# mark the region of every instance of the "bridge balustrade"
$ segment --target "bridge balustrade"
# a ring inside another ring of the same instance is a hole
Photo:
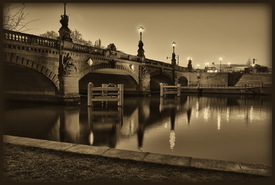
[[[8,41],[12,41],[22,43],[33,45],[37,45],[49,47],[58,49],[61,45],[61,41],[59,40],[42,37],[33,35],[4,29],[4,39]],[[75,51],[88,53],[95,54],[103,55],[106,49],[83,45],[75,43],[73,43],[73,45],[72,50]],[[159,67],[165,67],[170,68],[174,67],[171,64],[158,61],[150,59],[145,59],[145,63]],[[126,54],[122,52],[119,51],[115,54],[119,53],[119,55],[115,55],[119,58],[134,61],[139,61],[137,56]],[[187,71],[182,67],[176,66],[175,70],[182,71]]]
[[[88,52],[89,52],[89,46],[82,45],[80,44],[75,44],[74,42],[73,46],[73,50],[75,51]]]
[[[56,48],[58,47],[60,43],[59,43],[60,41],[43,37],[36,36],[28,34],[12,31],[8,30],[4,30],[5,40],[7,40],[19,42],[31,44],[35,44],[45,46]]]

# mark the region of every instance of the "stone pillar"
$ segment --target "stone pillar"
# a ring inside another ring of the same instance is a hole
[[[139,58],[141,62],[142,60],[142,63],[145,59],[145,57],[144,52],[145,52],[143,48],[144,45],[142,41],[140,39],[138,46],[139,47],[138,51],[138,55],[137,55]]]
[[[79,76],[78,69],[76,63],[68,53],[67,55],[62,57],[62,55],[60,55],[59,66],[59,73],[58,75],[60,83],[59,94],[60,102],[62,102],[66,104],[80,104],[79,86],[78,79],[78,74]]]
[[[139,68],[139,88],[140,94],[145,95],[149,95],[150,93],[150,75],[148,71],[148,69],[145,65],[141,65]]]

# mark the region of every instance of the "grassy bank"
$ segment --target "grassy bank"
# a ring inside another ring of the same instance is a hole
[[[4,171],[3,178],[4,182],[178,182],[182,183],[187,182],[224,182],[228,181],[256,183],[262,184],[262,183],[270,182],[271,178],[260,176],[235,173],[196,169],[155,164],[110,158],[95,156],[62,152],[30,147],[21,146],[10,144],[3,144],[3,163]]]

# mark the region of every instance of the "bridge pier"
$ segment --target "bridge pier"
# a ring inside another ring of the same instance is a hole
[[[59,90],[58,94],[59,100],[60,103],[69,104],[80,104],[79,85],[79,78],[78,80],[79,75],[79,71],[75,60],[73,60],[71,56],[68,53],[67,55],[62,57],[62,55],[60,55],[59,62],[59,72],[58,76],[59,80]]]
[[[150,95],[150,74],[148,73],[148,69],[145,65],[141,65],[139,68],[139,94],[142,95]]]
[[[80,104],[80,98],[79,91],[78,80],[77,76],[62,76],[64,77],[60,77],[60,86],[59,93],[58,98],[59,96],[59,101],[60,103],[69,104]]]

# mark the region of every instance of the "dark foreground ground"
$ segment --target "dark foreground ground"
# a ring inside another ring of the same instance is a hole
[[[255,184],[270,184],[271,180],[271,177],[267,177],[234,173],[195,169],[162,165],[118,159],[84,155],[62,152],[48,150],[9,144],[3,144],[3,183],[12,182],[90,182],[109,182],[136,182],[175,182],[179,183],[192,182],[229,182],[233,182]]]

